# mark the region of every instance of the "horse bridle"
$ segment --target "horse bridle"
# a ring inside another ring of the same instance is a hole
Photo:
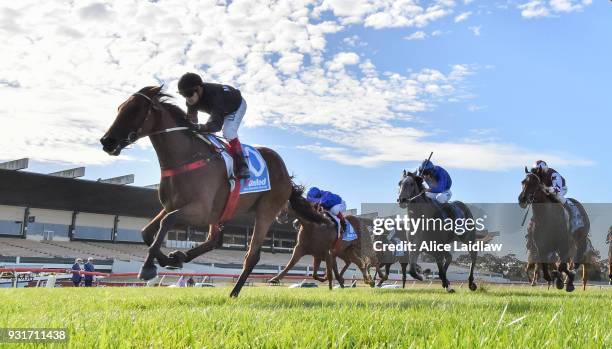
[[[408,199],[406,199],[405,202],[410,203],[412,203],[413,200],[423,195],[423,194],[427,191],[423,190],[416,195]],[[398,199],[398,202],[404,202],[404,201],[400,201],[399,197]],[[402,181],[403,183],[403,180],[409,176],[405,176]]]
[[[174,127],[160,130],[156,131],[146,134],[141,134],[142,126],[135,131],[130,132],[125,140],[121,141],[126,146],[135,143],[138,139],[152,136],[164,133],[187,130],[190,128],[182,126],[180,127]],[[140,96],[145,98],[149,103],[149,108],[147,112],[145,119],[142,124],[144,125],[151,115],[153,110],[156,103],[152,98],[140,92],[132,93],[132,96]],[[158,107],[161,109],[161,106]]]
[[[538,180],[539,189],[546,194],[546,192],[543,187],[542,182],[538,175],[534,174],[536,173],[529,172],[528,174],[527,172],[527,177],[531,176],[536,178],[537,182]],[[535,192],[533,192],[529,194],[528,199],[528,203],[531,204],[535,200],[534,195],[535,197]]]

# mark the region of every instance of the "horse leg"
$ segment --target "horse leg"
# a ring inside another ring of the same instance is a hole
[[[418,273],[417,268],[417,262],[419,254],[418,250],[413,253],[410,253],[409,258],[410,264],[408,272],[412,278],[417,279],[415,280],[423,281],[423,276]]]
[[[374,287],[374,281],[372,280],[367,272],[365,263],[363,261],[356,252],[356,250],[352,248],[349,252],[348,256],[350,259],[352,263],[356,264],[356,265],[362,273],[364,280],[364,282],[372,287]]]
[[[383,283],[387,280],[389,275],[390,265],[389,263],[385,263],[384,265],[385,273],[384,275],[381,271],[379,274],[380,276],[380,280],[376,285],[376,287],[381,287]],[[380,270],[380,268],[376,269],[379,270]]]
[[[328,281],[329,289],[330,290],[334,289],[333,288],[333,277],[332,272],[334,260],[334,258],[331,253],[327,253],[325,257],[326,261],[326,277]]]
[[[611,257],[608,265],[609,271],[609,276],[608,274],[609,280],[609,285],[612,285],[612,259]]]
[[[177,219],[181,217],[182,211],[180,210],[175,210],[164,215],[161,219],[159,229],[154,240],[150,246],[144,263],[140,270],[138,278],[147,281],[157,277],[157,272],[154,263],[155,259],[157,259],[161,266],[165,266],[169,260],[167,256],[165,256],[161,250],[161,246],[169,229],[173,227]]]
[[[254,228],[249,247],[244,260],[242,271],[235,285],[230,294],[230,297],[237,297],[256,264],[259,262],[261,250],[261,246],[270,227],[276,216],[276,212],[269,208],[267,208],[268,212],[265,212],[263,207],[259,205],[258,210],[256,215]]]
[[[450,282],[447,277],[447,272],[448,268],[452,261],[452,256],[453,255],[448,252],[446,252],[444,256],[445,261],[443,266],[444,276],[445,281],[446,279],[447,287],[447,292],[452,293],[456,292],[450,286]],[[472,265],[476,264],[475,263],[474,261]]]
[[[407,275],[407,267],[408,263],[400,263],[402,272],[402,288],[404,289],[405,287]]]
[[[155,218],[146,225],[141,231],[141,235],[144,241],[147,246],[151,246],[155,239],[155,234],[159,231],[160,225],[161,220],[166,214],[165,210],[161,210]]]
[[[318,272],[321,262],[321,258],[317,257],[314,257],[313,260],[313,276],[312,274],[313,279],[314,279],[320,282],[326,282],[327,280],[327,278],[318,276]]]
[[[540,263],[540,267],[541,267],[544,280],[547,281],[548,285],[549,288],[552,283],[552,279],[551,276],[549,272],[549,268],[548,263]]]
[[[170,252],[168,256],[170,260],[169,261],[168,265],[177,268],[181,268],[183,265],[183,263],[187,263],[200,256],[214,249],[218,244],[220,236],[220,231],[218,225],[209,225],[209,232],[206,241],[193,248],[188,250],[185,252],[179,250]]]
[[[448,286],[450,286],[445,274],[444,264],[444,258],[441,256],[437,256],[436,259],[436,263],[438,267],[439,276],[441,280],[443,288],[446,290],[450,293],[455,292]]]
[[[531,285],[534,286],[536,286],[538,282],[539,278],[539,270],[537,264],[534,264],[533,267],[533,272]]]
[[[347,270],[351,264],[350,260],[342,258],[341,258],[345,263],[345,264],[341,271],[340,270],[340,274],[342,277]]]
[[[304,254],[302,246],[298,244],[294,247],[292,255],[289,261],[282,271],[271,279],[270,278],[269,283],[279,283],[282,278],[287,275],[287,274],[295,265],[302,257]],[[318,270],[318,264],[316,268]],[[313,272],[313,277],[315,275]],[[320,259],[319,262],[320,264]]]
[[[587,263],[583,263],[582,266],[582,277],[583,291],[586,291],[586,289],[588,278],[588,268]]]
[[[561,262],[558,269],[560,273],[561,272],[565,273],[567,275],[566,288],[566,292],[570,292],[574,291],[575,288],[573,283],[574,279],[574,273],[568,269],[567,262]]]
[[[471,262],[470,271],[468,280],[469,284],[469,288],[471,291],[475,291],[477,289],[477,285],[474,281],[474,270],[477,260],[477,252],[475,251],[470,251],[469,254],[470,254]]]

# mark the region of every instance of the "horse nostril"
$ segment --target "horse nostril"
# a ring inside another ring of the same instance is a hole
[[[103,149],[106,150],[112,150],[116,147],[117,143],[116,140],[113,139],[108,137],[104,137],[100,139],[100,143],[103,145]]]

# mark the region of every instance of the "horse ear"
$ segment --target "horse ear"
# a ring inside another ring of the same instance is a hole
[[[160,93],[163,87],[163,85],[161,86],[157,86],[152,88],[151,91],[152,95],[156,95]]]
[[[524,169],[524,170],[527,175],[529,172],[528,168],[527,167],[526,165]]]
[[[403,176],[404,178],[407,174],[407,172],[404,168],[403,172]]]

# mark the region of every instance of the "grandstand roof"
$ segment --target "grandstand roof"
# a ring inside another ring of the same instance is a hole
[[[0,205],[5,205],[29,207],[86,212],[137,217],[154,217],[161,209],[157,190],[148,188],[125,185],[108,184],[90,180],[66,178],[30,172],[6,170],[0,169]],[[231,225],[252,225],[254,219],[249,215],[240,215],[233,220]],[[273,229],[290,232],[295,232],[291,224],[274,223]]]

